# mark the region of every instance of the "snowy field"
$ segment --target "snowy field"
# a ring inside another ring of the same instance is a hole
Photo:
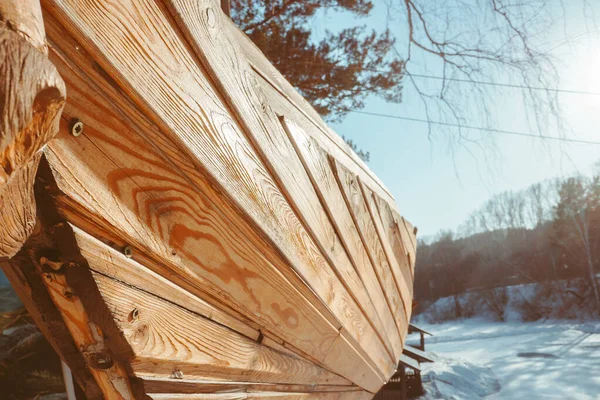
[[[438,360],[433,364],[422,364],[426,393],[421,400],[440,399],[559,399],[600,399],[600,322],[581,324],[557,321],[529,323],[517,322],[501,323],[473,320],[465,320],[430,325],[418,322],[419,326],[435,335],[426,339],[426,349]],[[410,335],[408,343],[417,343],[418,336]]]

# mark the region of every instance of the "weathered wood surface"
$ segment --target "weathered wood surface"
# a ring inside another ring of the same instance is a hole
[[[303,398],[369,399],[394,372],[401,355],[410,311],[416,243],[412,226],[399,216],[388,190],[222,13],[217,0],[126,0],[115,4],[97,1],[43,0],[43,21],[49,44],[49,58],[60,74],[50,91],[41,90],[52,107],[33,103],[43,123],[29,124],[42,136],[31,147],[10,145],[32,127],[11,131],[9,158],[18,167],[0,188],[0,199],[22,197],[31,208],[8,208],[0,214],[25,230],[13,236],[0,230],[0,245],[7,249],[2,263],[38,323],[44,325],[43,313],[53,316],[56,327],[42,328],[90,397],[121,398]],[[33,228],[41,225],[49,247],[62,251],[54,236],[68,237],[70,258],[34,257],[27,268],[24,264],[39,241]],[[45,215],[53,215],[54,224],[36,224],[35,200],[44,199]],[[91,348],[113,360],[109,368],[95,368]],[[84,123],[83,134],[73,136],[69,129],[76,118]],[[32,33],[42,51],[46,50],[46,38]],[[58,120],[66,90],[69,94],[59,127]],[[46,228],[60,223],[60,229],[51,232]],[[43,169],[37,168],[41,148]],[[30,19],[41,21],[39,12]]]
[[[58,122],[65,98],[65,86],[57,72],[46,56],[45,35],[38,0],[3,0],[0,4],[0,76],[2,80],[0,91],[0,206],[4,210],[0,215],[0,259],[13,257],[31,233],[35,222],[35,204],[33,200],[33,180],[39,160],[39,151],[47,141],[54,136],[58,128]]]

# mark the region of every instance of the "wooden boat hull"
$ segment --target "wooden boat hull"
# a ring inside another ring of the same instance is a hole
[[[370,398],[395,373],[410,320],[416,242],[412,226],[401,217],[388,190],[221,11],[216,1],[164,1],[134,0],[111,3],[102,1],[42,0],[42,17],[49,50],[45,62],[51,78],[26,90],[33,99],[22,119],[43,118],[35,130],[17,129],[13,139],[5,132],[4,143],[29,143],[28,151],[14,161],[0,189],[3,202],[0,259],[4,270],[42,330],[89,398]],[[41,92],[55,97],[54,114],[36,112]]]

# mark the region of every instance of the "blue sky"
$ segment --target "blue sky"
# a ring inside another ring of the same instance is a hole
[[[352,139],[371,154],[369,165],[395,196],[400,212],[419,228],[420,236],[432,235],[442,229],[455,229],[476,208],[495,193],[507,190],[519,190],[541,180],[577,173],[590,173],[594,163],[600,160],[600,146],[556,142],[508,135],[486,135],[479,131],[468,131],[470,138],[479,140],[485,150],[484,154],[473,147],[467,149],[460,147],[450,150],[443,132],[429,141],[426,124],[351,113],[340,123],[335,123],[331,126],[340,134]],[[600,92],[600,36],[589,32],[581,13],[581,2],[567,2],[568,16],[563,23],[558,23],[543,37],[553,49],[562,89]],[[570,138],[600,141],[600,96],[561,94],[559,99],[566,128],[563,134]],[[492,99],[494,128],[524,132],[532,132],[534,128],[528,122],[520,92],[514,89],[501,89]],[[421,118],[425,117],[423,106],[411,85],[405,85],[404,100],[402,104],[389,104],[375,97],[368,99],[365,111]],[[346,15],[327,13],[318,16],[314,24],[314,31],[318,36],[326,30],[335,30],[355,23],[355,19]],[[384,25],[386,10],[376,2],[372,15],[360,22],[376,29]],[[543,133],[555,136],[560,133],[554,127]],[[481,127],[477,114],[468,122]],[[576,37],[570,44],[560,45],[568,38]]]

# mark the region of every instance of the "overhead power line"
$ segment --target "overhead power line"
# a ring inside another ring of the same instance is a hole
[[[513,131],[490,128],[465,125],[423,119],[387,114],[355,110],[351,110],[351,112],[361,114],[373,116],[389,118],[416,122],[467,129],[486,131],[494,133],[512,135],[540,139],[544,139],[567,142],[582,144],[600,145],[600,142],[580,139],[574,139],[543,135],[539,135],[531,133]]]
[[[419,74],[415,74],[409,73],[410,76],[414,77],[438,80],[445,80],[452,81],[475,84],[514,88],[531,90],[535,90],[551,92],[562,93],[576,94],[589,95],[600,96],[600,92],[595,92],[575,90],[561,89],[556,88],[556,89],[514,84],[485,81],[471,80],[467,79],[453,78]]]
[[[501,82],[485,81],[446,77],[423,74],[416,74],[405,71],[406,74],[412,77],[435,80],[450,81],[473,84],[521,89],[561,93],[585,95],[600,96],[600,92],[577,90],[554,88],[548,88],[525,85],[512,84]],[[308,60],[296,61],[303,64],[316,65],[322,65],[322,63],[318,63]],[[373,68],[364,68],[367,70],[375,72],[384,73],[388,72],[381,69]],[[330,63],[333,67],[340,68],[344,67]]]

